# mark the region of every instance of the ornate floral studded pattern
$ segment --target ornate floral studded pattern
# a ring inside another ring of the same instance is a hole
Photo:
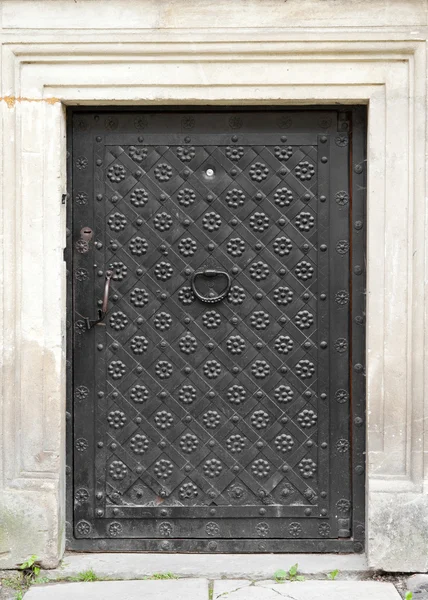
[[[191,385],[185,385],[183,386],[182,386],[179,392],[179,399],[182,403],[186,404],[190,404],[194,402],[196,398],[196,389]]]
[[[306,359],[301,359],[297,364],[295,368],[296,374],[302,379],[307,379],[312,377],[315,372],[315,368],[314,364],[310,361]]]
[[[335,341],[334,346],[335,350],[339,353],[343,353],[347,351],[348,347],[348,343],[346,339],[344,338],[339,338]]]
[[[293,348],[293,344],[294,346],[292,339],[288,336],[279,336],[275,341],[275,350],[280,354],[288,354]]]
[[[75,399],[79,401],[83,401],[84,400],[88,397],[89,393],[89,389],[87,387],[83,386],[78,386],[75,390],[74,395]]]
[[[233,404],[238,405],[245,401],[247,394],[246,390],[240,385],[236,384],[228,388],[227,397],[229,402]]]
[[[234,208],[238,208],[244,204],[246,198],[245,194],[241,189],[233,188],[227,192],[225,199],[229,207]]]
[[[271,467],[267,461],[263,459],[256,459],[251,466],[251,470],[254,476],[258,478],[262,478],[267,477],[271,469]]]
[[[76,204],[80,205],[84,205],[87,204],[88,199],[88,195],[84,192],[78,192],[75,196],[75,200]]]
[[[110,263],[109,268],[113,272],[112,279],[115,281],[122,281],[127,275],[128,267],[119,261],[117,262]]]
[[[269,274],[270,270],[267,264],[261,261],[257,261],[251,265],[249,270],[251,278],[257,281],[265,280]]]
[[[231,255],[235,257],[239,257],[240,256],[244,253],[245,249],[245,242],[240,238],[231,238],[227,244],[227,252]]]
[[[189,333],[186,334],[186,335],[182,337],[179,341],[179,347],[181,352],[188,355],[194,353],[197,347],[197,342],[196,338]]]
[[[142,188],[135,188],[137,189],[133,190],[130,196],[130,200],[131,204],[137,208],[141,208],[141,207],[145,206],[148,200],[148,194],[146,190]]]
[[[285,453],[291,451],[294,445],[294,441],[291,435],[287,434],[281,434],[275,438],[275,445],[279,452]]]
[[[111,214],[108,220],[108,224],[111,230],[118,232],[123,230],[126,226],[127,222],[126,217],[122,214],[118,212],[114,212],[116,213]]]
[[[107,419],[110,427],[117,429],[124,427],[127,421],[127,419],[124,412],[117,410],[113,411],[111,411],[108,415]]]
[[[166,379],[170,377],[172,373],[173,369],[172,364],[167,361],[159,361],[156,365],[155,370],[156,374],[159,379]]]
[[[335,199],[337,204],[340,206],[344,206],[348,204],[349,200],[349,194],[345,191],[338,191],[335,195]]]
[[[318,528],[319,535],[322,537],[328,537],[330,533],[330,526],[328,523],[324,522],[320,524]]]
[[[251,422],[254,428],[258,430],[263,429],[265,429],[268,425],[270,421],[270,419],[269,414],[262,410],[257,410],[252,414],[251,418]]]
[[[136,236],[130,241],[129,246],[130,253],[137,256],[141,256],[147,253],[148,247],[148,243],[146,239],[140,237],[140,236]]]
[[[172,321],[172,318],[170,314],[165,312],[160,312],[155,316],[154,321],[154,327],[160,331],[164,331],[169,329],[171,325]]]
[[[148,437],[142,434],[138,434],[134,436],[133,436],[130,441],[130,446],[132,450],[135,454],[144,454],[144,452],[148,449],[149,445],[149,442]]]
[[[276,288],[273,295],[274,300],[278,305],[285,306],[289,304],[293,299],[294,294],[292,290],[285,286],[281,286]]]
[[[131,349],[133,353],[139,355],[143,354],[147,350],[149,343],[147,339],[143,336],[135,336],[131,341]]]
[[[184,453],[190,453],[194,452],[197,448],[199,444],[199,440],[198,439],[194,434],[188,433],[187,433],[180,438],[180,442],[179,443],[180,447]]]
[[[203,466],[203,471],[206,477],[210,478],[214,478],[219,476],[223,470],[223,466],[221,462],[217,459],[213,458],[206,461]]]
[[[349,500],[345,499],[341,499],[337,501],[336,506],[339,512],[345,514],[349,512],[351,508],[351,503]]]
[[[269,526],[266,522],[261,522],[257,524],[255,529],[256,533],[259,537],[264,538],[268,536],[269,534]]]
[[[299,413],[297,419],[297,420],[302,428],[310,428],[312,427],[316,424],[317,420],[317,416],[315,412],[313,410],[309,409],[305,409]]]
[[[75,164],[76,168],[80,170],[84,170],[86,169],[88,165],[88,161],[86,157],[82,156],[76,159]]]
[[[111,166],[110,166],[108,170],[107,175],[111,182],[115,183],[119,183],[124,180],[126,175],[126,171],[123,165],[117,163]]]
[[[283,161],[287,161],[292,156],[293,152],[293,150],[291,146],[276,146],[274,149],[274,153],[277,159]]]
[[[228,301],[229,302],[234,305],[241,305],[244,301],[246,296],[245,293],[244,289],[237,285],[233,285],[230,289],[227,297]]]
[[[263,379],[267,377],[269,375],[270,371],[270,367],[268,363],[266,361],[262,360],[256,360],[251,366],[251,371],[253,376],[257,379]]]
[[[343,255],[344,254],[348,253],[349,251],[350,246],[349,241],[345,240],[339,240],[336,244],[336,250],[338,253]]]
[[[117,331],[124,330],[128,323],[129,322],[127,317],[123,312],[119,311],[115,311],[110,317],[109,321],[110,327]]]
[[[195,147],[193,146],[179,146],[176,152],[179,159],[183,162],[189,162],[195,157],[196,153]]]
[[[291,203],[293,200],[293,195],[292,191],[285,187],[281,187],[283,188],[278,188],[276,192],[274,194],[274,203],[281,207],[288,207]]]
[[[233,161],[237,161],[241,159],[244,155],[244,147],[240,146],[227,146],[225,152],[226,156],[231,160]]]
[[[80,488],[76,490],[74,497],[75,502],[77,505],[81,505],[88,501],[89,499],[89,491],[85,488]]]
[[[308,232],[314,226],[315,222],[315,218],[311,213],[302,211],[295,219],[295,224],[300,231]]]
[[[210,232],[216,231],[220,228],[221,224],[221,218],[219,214],[215,212],[209,212],[204,215],[202,222],[203,228]]]
[[[87,440],[83,438],[80,438],[76,440],[75,445],[76,449],[80,452],[83,452],[87,450],[89,446],[89,444]]]
[[[172,225],[172,216],[165,212],[162,212],[155,215],[154,220],[154,227],[160,231],[166,231],[170,229]]]
[[[196,241],[189,237],[188,237],[181,239],[178,245],[179,251],[183,256],[191,256],[195,253],[197,246]]]
[[[308,311],[307,310],[303,310],[298,312],[294,318],[294,320],[299,329],[307,329],[311,327],[311,326],[314,322],[314,318],[312,314]]]
[[[278,238],[274,241],[273,246],[274,252],[280,256],[284,256],[289,255],[293,247],[293,245],[290,239],[284,236]]]
[[[316,464],[312,459],[308,458],[303,458],[300,462],[298,466],[299,471],[300,471],[302,477],[306,479],[309,478],[313,478],[315,474],[317,469],[317,465]]]
[[[218,536],[220,533],[220,528],[218,524],[214,522],[208,522],[205,527],[206,534],[212,537]]]
[[[302,181],[308,181],[314,176],[315,172],[314,166],[310,162],[306,161],[302,161],[295,167],[294,171],[296,176]]]
[[[297,264],[295,269],[295,273],[298,279],[302,281],[306,281],[309,279],[311,279],[314,273],[314,269],[312,265],[308,262],[303,260]]]
[[[79,535],[83,536],[87,536],[91,532],[92,528],[89,522],[85,521],[86,520],[82,520],[77,523],[76,527],[76,531]]]
[[[116,537],[120,535],[122,533],[123,529],[121,523],[117,522],[112,522],[108,527],[108,532],[111,537]]]
[[[158,428],[163,430],[167,429],[171,427],[173,423],[173,417],[171,413],[167,411],[163,410],[158,412],[157,412],[155,416],[155,423]]]
[[[294,396],[294,393],[291,387],[290,387],[286,385],[282,384],[275,388],[274,392],[274,396],[277,402],[284,403],[288,403],[292,401]]]
[[[192,303],[195,299],[195,297],[193,291],[190,287],[186,286],[179,291],[178,296],[180,302],[184,305],[188,305]]]
[[[250,176],[254,181],[261,182],[266,179],[269,173],[269,169],[265,163],[257,162],[252,164],[249,171]]]
[[[165,281],[169,280],[172,276],[173,274],[173,270],[172,266],[169,262],[163,261],[162,261],[156,265],[154,271],[156,278],[160,280]]]
[[[130,395],[130,399],[137,404],[145,402],[148,399],[149,395],[148,389],[143,385],[139,384],[137,384],[131,388]]]
[[[126,367],[124,363],[122,361],[118,360],[119,361],[113,361],[109,364],[108,371],[109,375],[114,379],[116,380],[122,378],[126,371]]]
[[[256,212],[251,215],[249,223],[251,228],[256,232],[260,233],[267,229],[269,225],[269,217],[263,212]]]
[[[302,532],[302,527],[299,522],[294,522],[290,524],[289,528],[289,532],[291,536],[295,538],[300,537],[300,536]]]
[[[349,449],[350,445],[348,440],[344,439],[339,439],[336,444],[336,448],[337,452],[342,453],[347,453]]]
[[[344,290],[339,290],[335,295],[335,302],[341,306],[347,305],[349,301],[349,293]]]
[[[116,460],[110,464],[109,471],[109,473],[112,479],[115,480],[123,480],[127,474],[128,470],[126,466],[122,461]]]
[[[204,374],[207,378],[212,379],[216,378],[220,375],[221,371],[221,366],[219,362],[215,360],[209,360],[204,364],[203,369]]]
[[[246,440],[241,434],[235,434],[228,437],[226,441],[226,446],[228,450],[232,453],[241,453],[246,445]]]
[[[181,500],[187,500],[198,497],[198,489],[196,485],[192,483],[188,482],[182,485],[179,490],[179,496]]]
[[[246,347],[245,341],[244,340],[241,336],[237,335],[233,336],[232,336],[227,340],[226,345],[227,349],[231,354],[236,355],[241,355],[244,351]]]
[[[194,203],[196,199],[196,194],[193,189],[187,188],[183,188],[185,189],[180,190],[177,195],[177,199],[180,205],[186,207],[191,206],[189,205],[195,204]]]
[[[270,318],[269,314],[263,311],[255,311],[250,318],[250,323],[253,328],[257,330],[265,330],[269,326],[270,322]]]
[[[213,410],[209,410],[202,416],[203,422],[206,428],[212,429],[216,428],[219,424],[221,419],[220,420],[220,416],[218,412]]]
[[[338,389],[335,394],[335,398],[338,403],[346,403],[349,399],[349,394],[346,390],[342,389]]]
[[[129,154],[132,159],[136,162],[140,163],[141,162],[147,157],[148,153],[148,148],[146,147],[142,147],[130,146],[129,149]]]
[[[145,306],[148,302],[149,298],[148,292],[143,288],[138,288],[138,287],[133,289],[130,295],[130,302],[136,307],[141,307]]]
[[[202,315],[202,322],[204,326],[208,329],[215,329],[219,326],[221,322],[221,318],[219,314],[219,313],[213,310],[214,311],[208,311]]]
[[[159,479],[167,479],[172,474],[173,470],[173,463],[166,459],[161,459],[155,463],[154,470],[155,475]]]
[[[156,179],[161,182],[165,182],[167,181],[172,177],[173,171],[172,167],[166,163],[160,163],[155,167],[154,172]]]

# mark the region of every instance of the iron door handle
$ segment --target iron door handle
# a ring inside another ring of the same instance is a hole
[[[107,270],[105,274],[105,283],[103,297],[102,307],[98,311],[98,319],[94,320],[90,320],[89,317],[85,317],[85,319],[87,330],[89,330],[103,321],[108,311],[108,304],[111,280],[113,275],[113,271]]]
[[[230,276],[227,272],[223,270],[209,269],[204,269],[206,270],[197,271],[192,275],[191,282],[191,287],[194,294],[200,301],[207,303],[215,303],[220,301],[225,298],[229,291],[231,286],[232,281]],[[208,278],[220,277],[224,277],[226,281],[225,288],[221,292],[216,295],[205,296],[198,291],[197,286],[197,280],[203,277]]]

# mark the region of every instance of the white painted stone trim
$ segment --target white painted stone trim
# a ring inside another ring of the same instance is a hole
[[[65,105],[268,104],[286,105],[363,103],[369,106],[368,147],[367,345],[368,461],[368,558],[370,566],[390,570],[427,570],[428,502],[422,489],[428,461],[424,461],[424,442],[425,342],[426,218],[425,202],[426,44],[412,39],[373,40],[373,34],[357,33],[355,41],[344,41],[322,31],[309,41],[305,33],[279,34],[260,31],[242,32],[192,32],[188,38],[153,31],[140,36],[140,40],[91,43],[86,39],[61,43],[62,34],[31,44],[18,43],[16,34],[2,44],[2,220],[3,257],[2,364],[3,443],[1,517],[7,534],[0,544],[0,566],[12,566],[34,551],[49,565],[55,565],[64,548],[65,400],[65,266],[62,253],[65,242],[65,211],[60,200],[66,189],[65,164]]]

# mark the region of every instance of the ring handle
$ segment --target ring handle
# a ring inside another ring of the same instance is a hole
[[[207,303],[216,303],[224,299],[228,293],[230,289],[232,281],[230,276],[227,272],[223,270],[210,269],[207,269],[194,272],[191,279],[191,287],[194,294],[200,301]],[[197,286],[197,281],[203,277],[208,278],[220,277],[224,277],[226,284],[224,289],[220,293],[216,295],[211,291],[211,296],[205,296],[198,291]]]

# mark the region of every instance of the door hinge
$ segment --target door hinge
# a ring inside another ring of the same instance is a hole
[[[69,196],[67,193],[63,193],[65,194],[62,194],[61,200],[61,204],[64,205],[65,205],[67,200],[68,200]]]

